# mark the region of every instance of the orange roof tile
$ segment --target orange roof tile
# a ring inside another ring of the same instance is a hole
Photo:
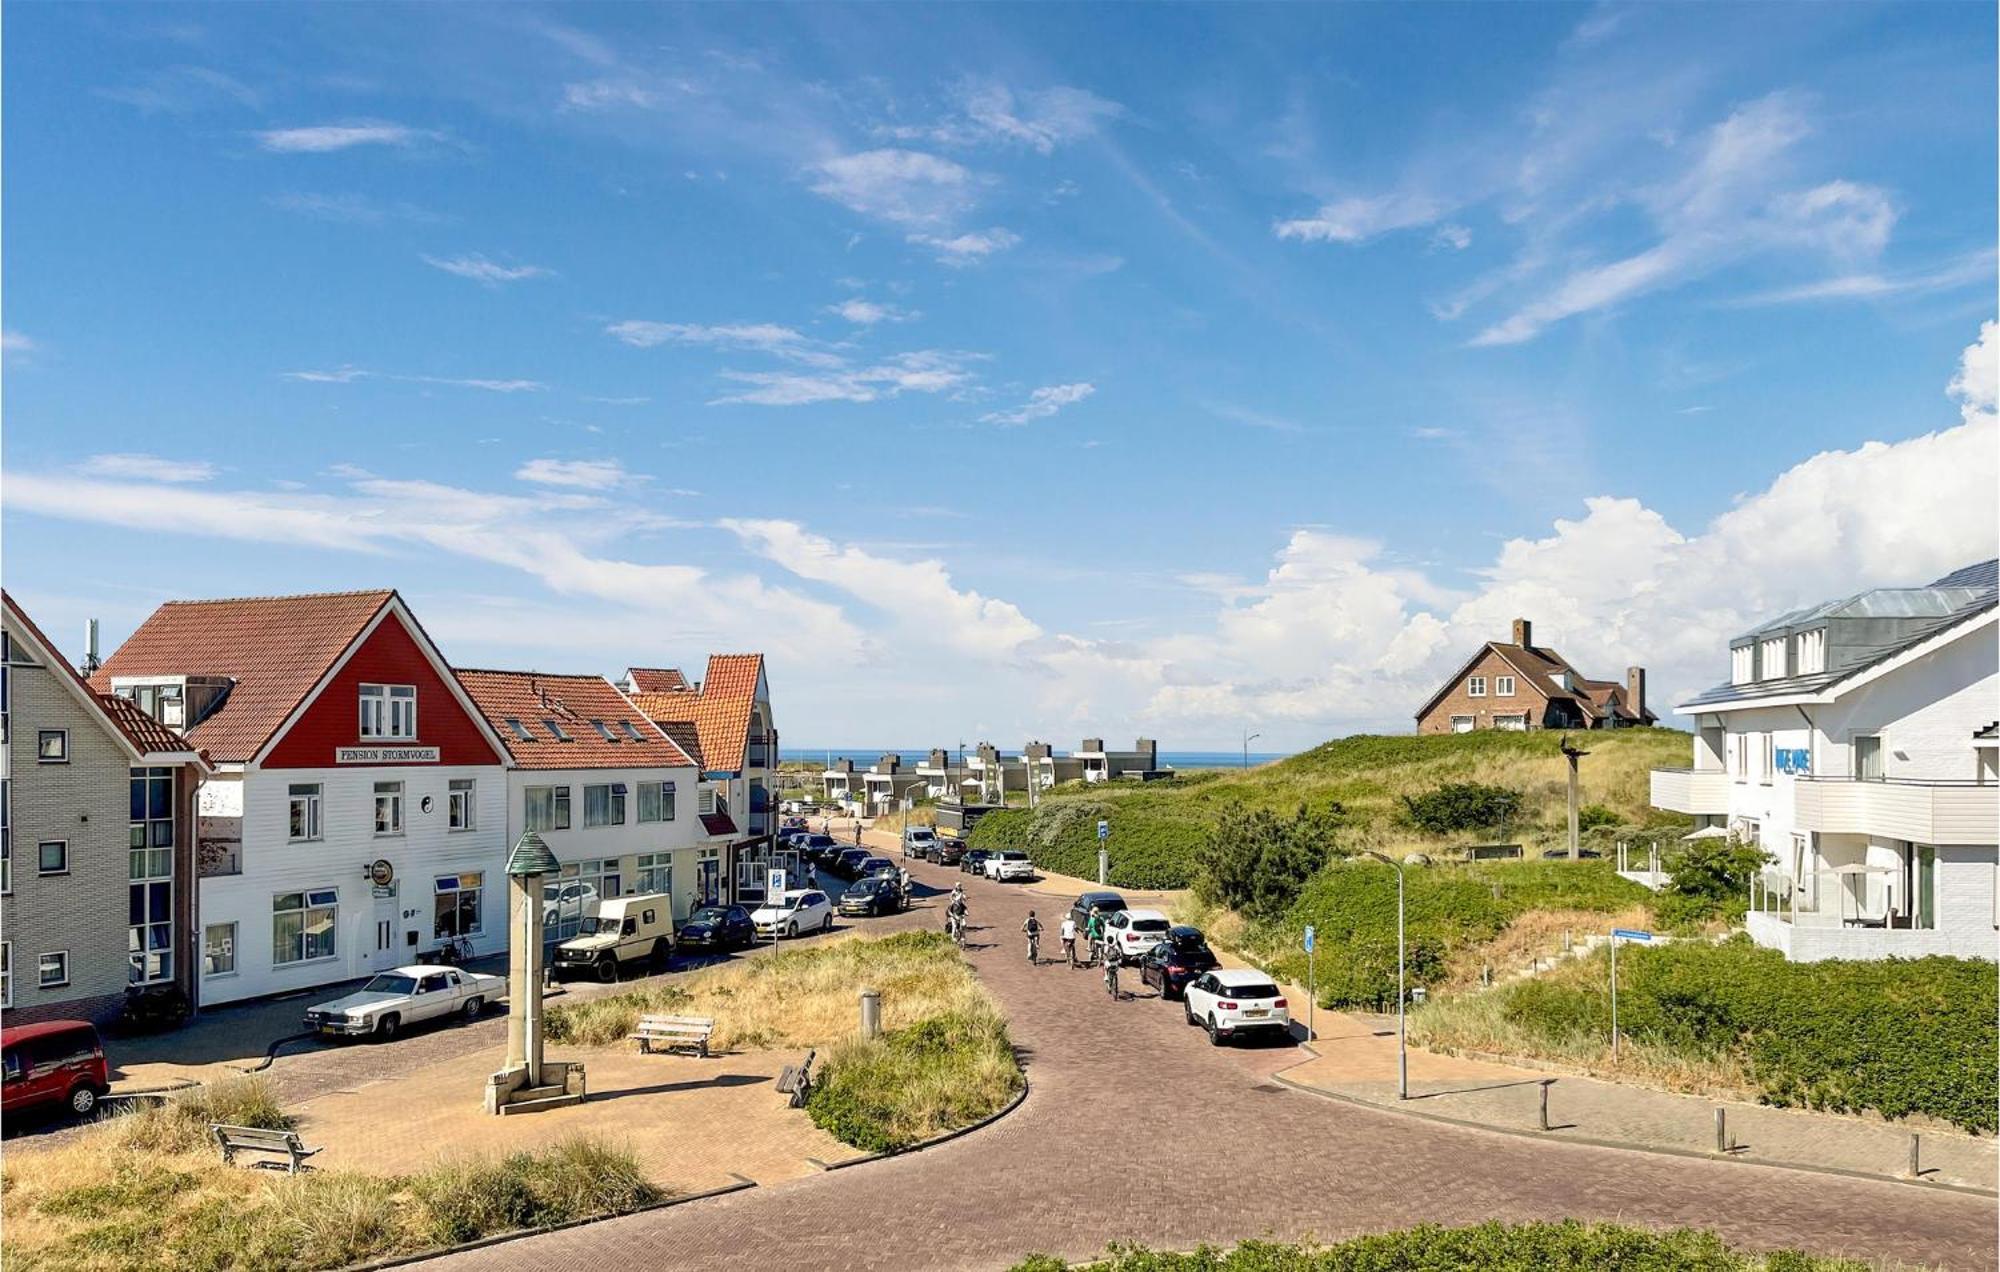
[[[635,693],[675,692],[689,690],[691,686],[682,672],[677,668],[633,668],[627,669],[627,679]]]
[[[763,668],[762,654],[710,655],[705,678],[698,691],[639,693],[633,699],[647,715],[669,731],[676,726],[692,726],[697,736],[703,770],[710,772],[742,771],[752,711]]]
[[[255,755],[343,653],[396,594],[391,589],[293,596],[169,602],[162,605],[93,675],[90,684],[101,692],[110,692],[114,676],[212,675],[228,677],[235,682],[221,707],[186,731],[186,736],[223,762],[245,762]]]
[[[211,758],[181,733],[155,720],[129,700],[95,690],[62,657],[60,652],[12,597],[0,591],[11,617],[33,641],[47,651],[52,671],[69,678],[83,695],[101,711],[108,725],[122,736],[142,756],[195,755],[204,769],[211,766]]]
[[[458,669],[458,680],[522,769],[697,767],[696,762],[634,703],[599,675],[555,675],[523,671]],[[552,719],[569,740],[558,740],[548,729]],[[530,736],[524,739],[511,722],[517,722]]]

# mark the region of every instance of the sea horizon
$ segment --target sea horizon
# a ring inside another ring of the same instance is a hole
[[[780,747],[779,762],[822,763],[851,759],[859,767],[873,764],[884,755],[896,754],[903,764],[913,767],[928,757],[931,748],[824,748]],[[1245,754],[1241,751],[1162,751],[1157,754],[1162,766],[1178,769],[1231,768],[1245,766]],[[1255,766],[1286,758],[1293,753],[1270,753],[1251,751],[1247,755],[1248,765]],[[1002,758],[1015,759],[1022,754],[1017,750],[1002,750]],[[953,767],[957,767],[958,751],[954,747],[949,752]],[[967,747],[966,756],[974,754],[973,748]],[[1059,750],[1056,754],[1059,758],[1069,753]]]

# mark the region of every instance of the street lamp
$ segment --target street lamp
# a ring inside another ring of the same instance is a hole
[[[1249,741],[1256,740],[1261,737],[1261,733],[1255,733],[1245,732],[1243,739],[1243,758],[1242,767],[1247,770],[1248,764],[1248,745]]]
[[[1409,1099],[1407,1057],[1407,1025],[1405,980],[1406,970],[1405,935],[1405,867],[1402,861],[1375,850],[1363,850],[1360,855],[1393,866],[1397,872],[1398,902],[1398,978],[1399,1100]]]

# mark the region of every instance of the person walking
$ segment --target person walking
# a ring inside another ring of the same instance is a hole
[[[1039,940],[1042,930],[1042,926],[1034,911],[1030,909],[1023,924],[1023,930],[1027,937],[1028,957],[1031,966],[1039,964]]]
[[[1073,971],[1077,966],[1076,949],[1077,929],[1073,915],[1065,914],[1059,928],[1059,936],[1068,965]]]

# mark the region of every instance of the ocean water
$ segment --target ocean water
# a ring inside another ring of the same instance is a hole
[[[866,769],[887,754],[896,754],[904,768],[912,768],[928,759],[929,750],[835,748],[831,749],[786,748],[780,748],[780,762],[816,763],[823,765],[843,759],[851,759],[858,769]],[[1245,757],[1241,751],[1160,751],[1159,758],[1163,765],[1177,769],[1230,768],[1243,766]],[[1251,751],[1247,760],[1252,766],[1284,758],[1283,754]],[[954,748],[948,755],[949,764],[954,768],[959,766],[959,754]],[[1003,752],[1004,757],[1015,758],[1019,752]],[[1058,757],[1068,753],[1064,749],[1058,748]]]

